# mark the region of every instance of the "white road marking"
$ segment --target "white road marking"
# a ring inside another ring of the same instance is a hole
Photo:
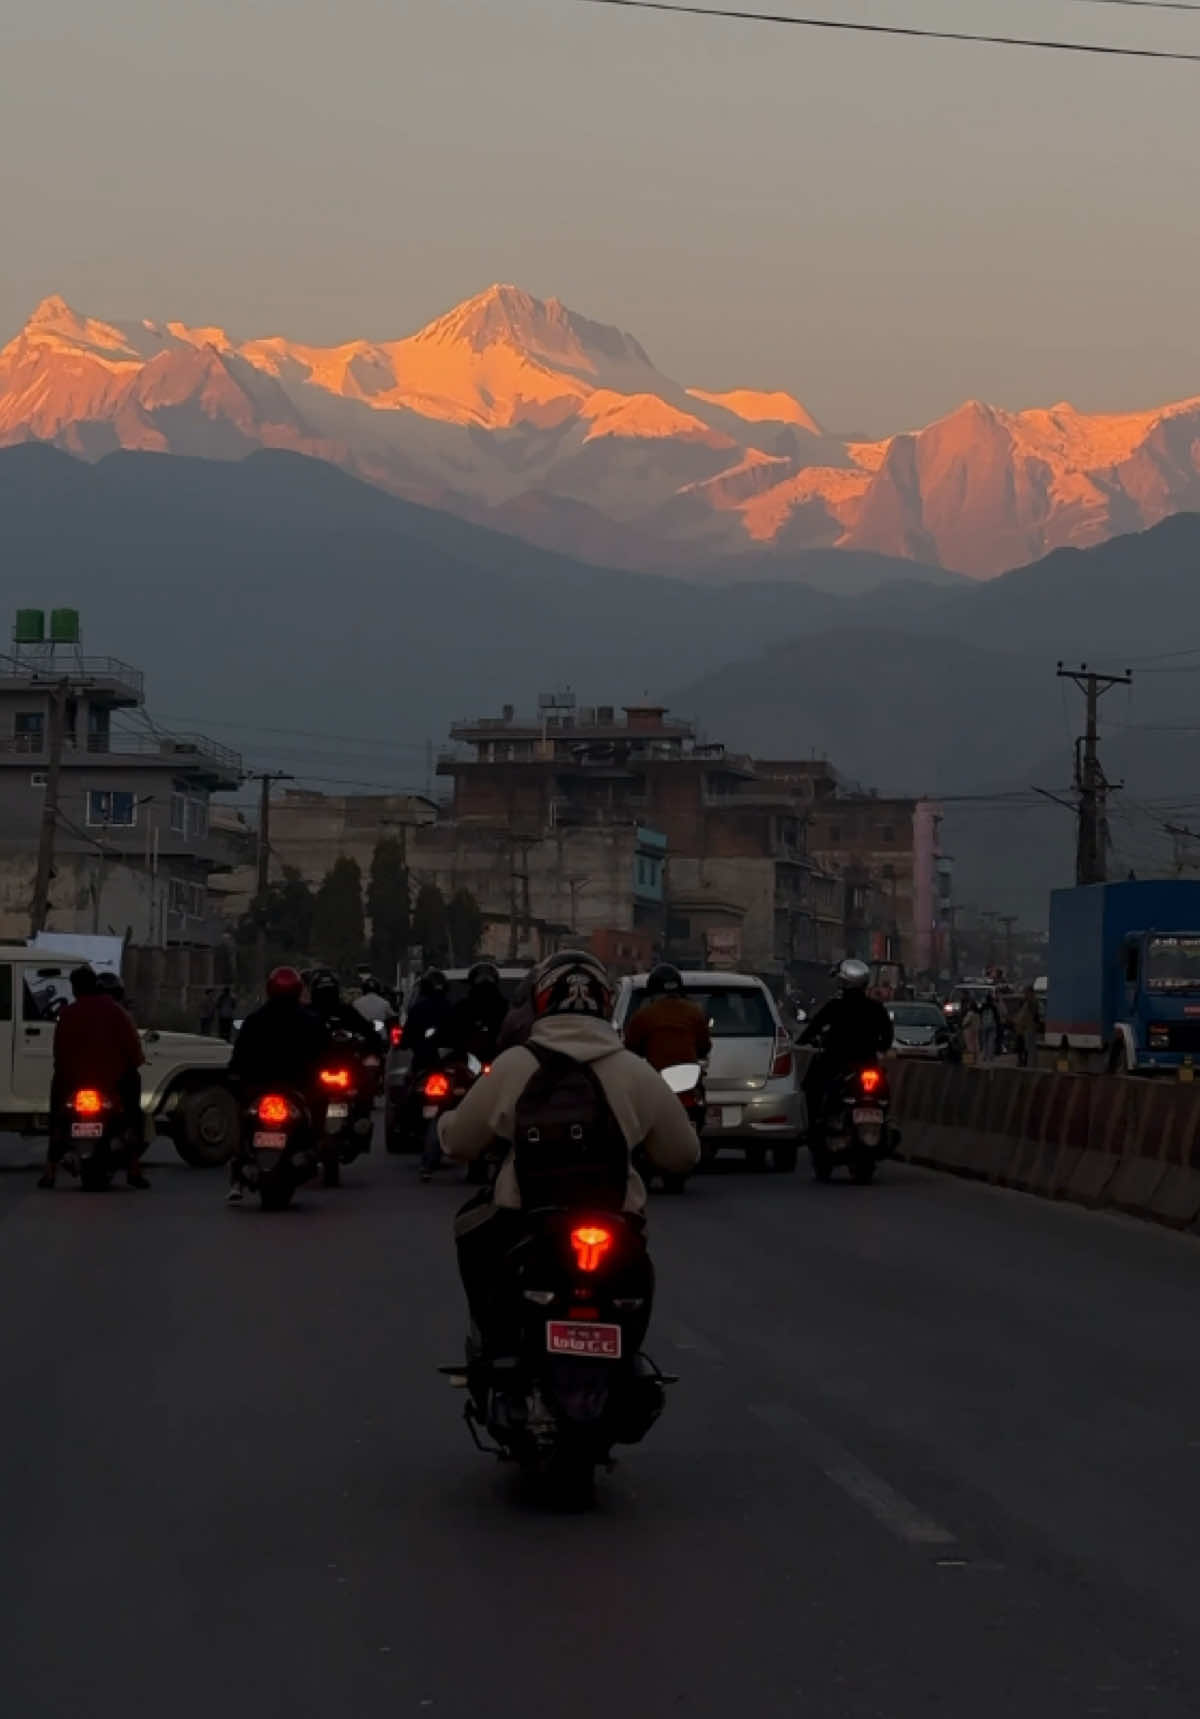
[[[722,1357],[721,1352],[701,1334],[682,1324],[674,1324],[670,1329],[668,1339],[675,1349],[692,1354],[705,1361],[720,1361]]]
[[[804,1444],[827,1478],[897,1537],[913,1545],[949,1547],[957,1544],[956,1536],[813,1426],[802,1414],[786,1405],[774,1403],[749,1406],[752,1414],[775,1432]]]

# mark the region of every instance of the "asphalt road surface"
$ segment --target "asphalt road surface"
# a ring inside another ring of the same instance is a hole
[[[458,1188],[417,1186],[411,1163],[374,1154],[335,1193],[307,1192],[288,1214],[223,1208],[223,1178],[163,1167],[150,1194],[37,1193],[28,1174],[0,1174],[0,1268],[4,1313],[0,1710],[11,1719],[250,1719],[512,1716],[571,1719],[685,1715],[690,1719],[1179,1716],[1200,1712],[1195,1616],[1200,1584],[1199,1243],[1169,1233],[895,1167],[871,1190],[735,1172],[706,1178],[653,1212],[661,1293],[651,1349],[683,1378],[652,1437],[624,1457],[590,1516],[542,1515],[517,1502],[509,1472],[473,1451],[460,1420],[462,1400],[433,1370],[458,1354],[460,1314],[447,1232]]]

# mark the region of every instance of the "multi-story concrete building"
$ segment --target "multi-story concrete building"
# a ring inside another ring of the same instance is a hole
[[[809,813],[809,844],[813,857],[845,878],[853,951],[867,959],[902,962],[911,974],[931,974],[944,967],[948,898],[948,875],[940,847],[941,807],[926,798],[887,798],[859,793],[816,798]]]
[[[122,935],[139,944],[207,946],[218,941],[224,929],[209,900],[208,877],[227,857],[210,832],[210,796],[237,788],[243,773],[238,754],[199,735],[166,734],[153,727],[114,723],[115,716],[144,710],[143,677],[139,671],[114,659],[83,657],[74,638],[48,643],[19,638],[11,656],[0,658],[0,939],[27,935],[56,716],[61,719],[62,739],[48,929]]]

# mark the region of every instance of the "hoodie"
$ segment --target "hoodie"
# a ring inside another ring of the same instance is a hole
[[[638,1214],[646,1208],[646,1189],[632,1166],[632,1150],[642,1145],[656,1168],[668,1174],[684,1174],[696,1164],[700,1154],[699,1141],[681,1102],[646,1061],[626,1050],[612,1025],[590,1016],[563,1014],[539,1020],[529,1037],[533,1042],[593,1066],[631,1154],[624,1210]],[[497,1139],[511,1143],[515,1129],[515,1109],[521,1093],[539,1066],[536,1057],[523,1046],[515,1046],[499,1055],[488,1074],[478,1079],[457,1109],[444,1116],[439,1127],[442,1149],[452,1159],[468,1162],[482,1155]],[[497,1206],[519,1209],[521,1201],[510,1149],[497,1178],[492,1198]]]

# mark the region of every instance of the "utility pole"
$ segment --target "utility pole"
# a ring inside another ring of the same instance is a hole
[[[1084,885],[1106,882],[1108,835],[1106,804],[1110,785],[1104,775],[1098,756],[1098,704],[1101,696],[1115,686],[1132,684],[1132,674],[1099,674],[1082,664],[1078,670],[1067,670],[1060,661],[1056,677],[1073,681],[1085,695],[1087,710],[1085,735],[1075,743],[1075,785],[1077,793],[1077,833],[1076,884]]]
[[[269,886],[270,848],[270,793],[273,782],[294,780],[292,773],[263,771],[252,773],[249,779],[258,781],[261,786],[258,837],[256,856],[257,866],[256,906],[257,910],[257,964],[260,981],[266,983],[266,950],[265,899]]]
[[[35,937],[44,929],[48,913],[58,815],[59,788],[65,735],[66,706],[70,683],[65,678],[53,684],[50,693],[48,748],[48,765],[44,792],[37,861],[30,917],[30,936]]]

